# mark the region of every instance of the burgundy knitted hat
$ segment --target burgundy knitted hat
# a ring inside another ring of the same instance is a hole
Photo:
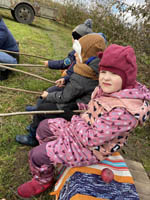
[[[135,86],[136,82],[137,69],[136,58],[134,50],[131,46],[122,46],[114,44],[113,44],[109,46],[108,47],[103,53],[101,51],[99,54],[99,58],[100,56],[101,60],[99,64],[99,71],[103,70],[112,72],[117,74],[122,78],[123,86],[122,84],[122,89],[128,88],[132,88]]]

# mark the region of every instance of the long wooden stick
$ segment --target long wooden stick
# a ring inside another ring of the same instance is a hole
[[[41,92],[33,91],[27,90],[16,88],[11,88],[4,86],[0,86],[0,88],[14,91],[22,92],[34,94],[38,94],[40,95],[43,93]]]
[[[0,68],[8,69],[9,70],[23,73],[25,74],[39,79],[42,80],[49,82],[53,84],[55,84],[55,82],[50,80],[37,75],[27,72],[25,72],[21,70],[12,68],[13,67],[8,67],[0,64]]]
[[[39,56],[32,55],[24,53],[11,51],[0,49],[1,52],[11,53],[12,54],[23,55],[27,56],[34,57],[46,60],[50,60],[51,59]]]
[[[24,67],[22,66],[29,67],[45,67],[46,69],[46,66],[41,64],[23,64],[25,63],[21,64],[14,64],[4,63],[0,63],[1,65],[8,66],[20,66]]]
[[[1,113],[0,116],[1,117],[13,116],[18,115],[27,115],[42,114],[57,114],[64,113],[64,110],[52,110],[54,111],[50,110],[52,111],[36,111],[24,112],[20,112],[6,113]],[[84,110],[75,110],[72,112],[77,113],[82,113],[86,111]]]

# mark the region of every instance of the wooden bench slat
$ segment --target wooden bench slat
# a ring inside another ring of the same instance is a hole
[[[130,160],[125,159],[125,161],[129,169],[129,170],[131,173],[135,182],[135,186],[140,198],[140,200],[150,200],[150,180],[146,173],[144,168],[142,164],[138,162]]]

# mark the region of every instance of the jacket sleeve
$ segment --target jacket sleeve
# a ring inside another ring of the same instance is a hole
[[[65,84],[68,83],[68,82],[70,78],[70,77],[71,76],[67,75],[63,77],[65,80]]]
[[[51,69],[58,69],[56,70],[63,69],[67,69],[67,67],[69,67],[64,65],[64,60],[49,60],[48,63],[48,67]]]
[[[59,60],[49,60],[48,63],[48,67],[51,69],[58,69],[56,70],[63,69],[67,69],[74,60],[75,62],[74,51],[75,50],[71,51],[65,59]]]
[[[59,104],[67,103],[73,100],[78,97],[82,96],[84,93],[85,92],[82,86],[82,85],[79,80],[75,78],[71,78],[69,82],[66,85],[62,91],[58,91],[51,93],[49,93],[46,99],[47,102],[56,103],[61,103]]]
[[[127,131],[129,132],[131,130],[136,127],[137,122],[134,116],[127,112],[126,109],[122,108],[114,108],[109,114],[105,114],[97,119],[98,120],[95,120],[94,124],[90,126],[86,121],[79,116],[74,115],[71,121],[73,123],[75,123],[76,131],[78,135],[77,136],[82,144],[85,146],[92,147],[99,146],[103,144],[108,141],[120,136],[120,134],[121,134]]]

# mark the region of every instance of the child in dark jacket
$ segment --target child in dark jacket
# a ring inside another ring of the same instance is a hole
[[[2,50],[12,51],[15,52],[19,52],[18,46],[16,41],[14,37],[10,31],[7,27],[3,20],[1,16],[0,15],[0,63],[5,63],[16,64],[19,60],[19,59],[18,55],[12,53],[8,53],[1,51]],[[0,79],[1,81],[7,79],[9,74],[9,70],[0,68]]]
[[[81,60],[75,64],[74,69],[74,73],[70,77],[69,82],[65,86],[62,91],[57,91],[49,93],[45,90],[41,96],[44,101],[39,105],[37,109],[38,111],[43,110],[64,110],[68,109],[73,110],[78,110],[78,103],[82,103],[86,104],[90,101],[91,94],[97,85],[98,83],[98,67],[99,59],[96,54],[100,51],[104,51],[105,47],[105,43],[104,38],[97,34],[88,34],[79,39],[74,41],[73,47],[75,51],[80,51]],[[63,114],[40,114],[34,115],[33,120],[31,124],[29,134],[27,135],[16,135],[16,141],[22,144],[33,146],[37,145],[38,143],[35,137],[36,130],[40,122],[41,121],[47,118],[63,117],[68,120],[70,120],[70,116]],[[86,62],[90,59],[91,60],[87,65]],[[76,52],[75,55],[76,57]]]
[[[87,107],[87,111],[79,115],[72,116],[71,123],[62,118],[50,119],[46,119],[41,122],[37,130],[36,136],[40,144],[40,145],[32,149],[29,154],[30,168],[33,176],[32,180],[18,187],[18,195],[25,198],[29,198],[41,193],[53,185],[54,175],[54,168],[58,163],[68,167],[86,166],[98,163],[106,158],[114,152],[119,150],[125,144],[130,133],[138,124],[142,125],[149,116],[150,107],[148,102],[150,101],[150,92],[147,88],[136,81],[137,70],[136,57],[133,48],[126,46],[127,47],[111,44],[104,52],[98,55],[102,58],[99,65],[99,86],[97,86],[92,94],[91,99]],[[82,57],[78,50],[77,60],[81,61]]]
[[[68,82],[70,77],[74,71],[73,72],[73,68],[76,63],[74,53],[75,55],[75,51],[73,49],[72,51],[68,53],[68,55],[65,59],[59,60],[54,60],[44,61],[45,66],[51,69],[60,70],[65,70],[65,73],[63,73],[64,76],[58,80],[56,82],[56,86],[53,86],[47,89],[47,91],[48,93],[56,91],[60,91],[62,90],[64,85]],[[92,33],[93,33],[92,28],[92,20],[90,19],[86,19],[84,23],[77,26],[73,29],[72,34],[72,42],[79,39],[85,35]],[[35,106],[29,106],[31,105],[26,106],[26,111],[32,111],[37,110],[37,106],[40,105],[41,101],[40,97],[37,101],[37,105]],[[101,35],[104,37],[106,36]]]
[[[74,74],[74,65],[76,64],[75,55],[74,57],[75,52],[76,51],[72,50],[65,59],[52,61],[51,60],[47,61],[44,62],[46,67],[48,67],[51,69],[55,69],[60,70],[60,69],[65,71],[63,74],[62,78],[61,78],[56,81],[56,86],[49,87],[47,90],[48,94],[49,93],[56,91],[62,91],[63,89],[63,88],[69,80],[73,72]],[[73,44],[74,40],[78,40],[85,35],[93,33],[92,28],[92,20],[90,19],[86,19],[88,20],[85,20],[84,24],[81,24],[74,28],[74,29],[72,32],[72,42]],[[40,98],[39,97],[35,106],[31,106],[31,105],[26,106],[26,111],[33,111],[37,110],[38,106],[42,103],[42,99]],[[100,32],[98,34],[100,35],[104,38],[105,44],[107,43],[106,36],[104,35],[105,34]],[[86,64],[90,63],[92,61],[91,58],[90,59],[86,61]]]
[[[51,61],[52,60],[46,61],[45,60],[45,65],[51,69],[68,69],[69,66],[74,62],[75,62],[75,58],[74,54],[75,52],[76,51],[72,50],[65,59],[61,60]],[[86,19],[84,23],[79,25],[73,29],[72,34],[72,42],[74,42],[74,40],[78,40],[79,39],[85,35],[92,33],[93,33],[92,28],[92,20],[90,19]],[[68,78],[66,77],[64,77],[67,82]]]

